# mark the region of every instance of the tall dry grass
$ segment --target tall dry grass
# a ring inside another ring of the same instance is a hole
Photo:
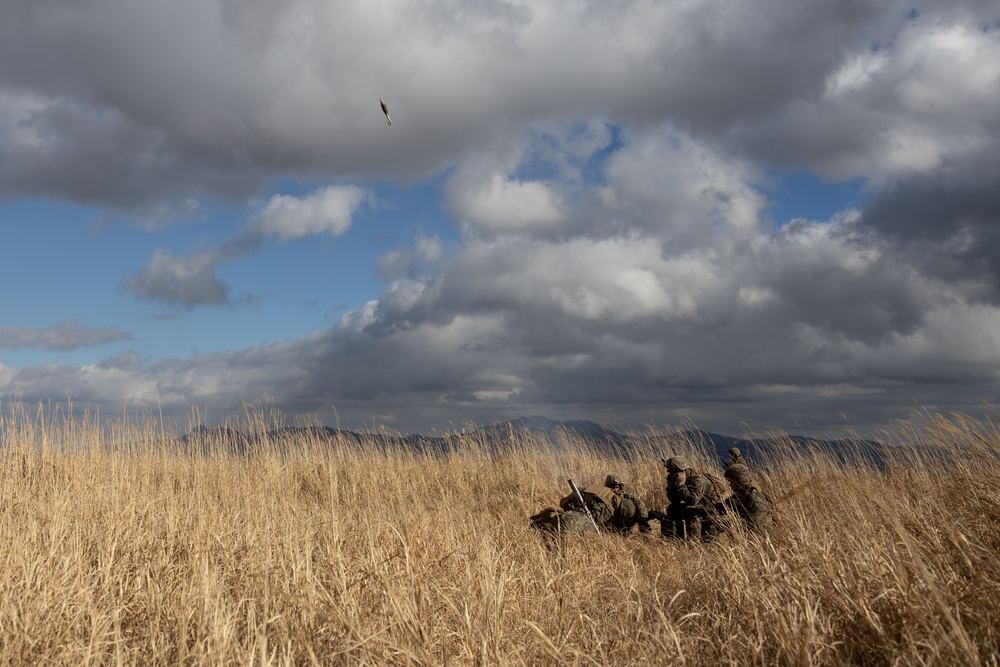
[[[210,442],[198,452],[168,444],[157,422],[103,424],[90,417],[32,415],[14,405],[0,419],[3,480],[0,486],[0,663],[62,665],[662,665],[828,665],[998,664],[1000,616],[1000,436],[991,424],[957,417],[914,423],[887,437],[892,449],[884,471],[866,461],[845,465],[827,453],[796,451],[790,444],[766,463],[765,483],[780,509],[779,522],[767,540],[735,533],[708,545],[682,545],[650,536],[583,536],[548,547],[525,518],[564,495],[567,476],[586,484],[614,469],[634,481],[632,490],[659,509],[665,500],[658,457],[674,453],[651,448],[628,461],[609,459],[568,438],[559,450],[521,437],[501,444],[469,441],[441,458],[372,445],[330,447],[306,433],[290,447],[273,446],[237,458]],[[251,412],[239,429],[266,431],[274,420]],[[673,446],[708,465],[709,454],[688,441]]]

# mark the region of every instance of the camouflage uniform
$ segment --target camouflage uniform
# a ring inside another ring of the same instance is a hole
[[[666,461],[666,467],[671,474],[683,471],[686,475],[685,481],[679,485],[672,485],[669,477],[665,493],[669,502],[665,514],[666,520],[661,522],[661,533],[664,537],[677,538],[702,538],[702,520],[713,514],[713,502],[708,496],[712,488],[712,483],[708,476],[699,473],[690,467],[684,457],[673,457]]]
[[[648,509],[642,500],[636,496],[623,491],[622,495],[623,501],[628,500],[634,505],[635,509],[634,521],[628,523],[626,533],[633,525],[637,525],[639,532],[646,533],[651,532],[651,527],[648,522],[649,516]]]
[[[610,529],[612,520],[619,509],[621,502],[620,497],[609,488],[599,485],[589,485],[580,490],[587,508],[594,520],[602,531]],[[585,513],[583,508],[575,494],[569,494],[560,500],[560,506],[565,512],[576,511]]]
[[[606,477],[604,485],[590,485],[581,490],[586,505],[601,531],[628,534],[638,524],[640,532],[649,532],[651,528],[648,522],[648,511],[642,500],[633,495],[623,491],[624,485],[619,475],[612,473]],[[574,511],[583,513],[583,509],[574,493],[560,500],[560,507],[567,512]]]
[[[726,469],[725,478],[731,482],[733,493],[724,503],[726,514],[732,514],[740,518],[747,529],[757,532],[766,532],[769,524],[773,506],[763,493],[756,487],[748,469],[745,465],[735,464]]]
[[[611,473],[606,476],[605,486],[613,490],[621,500],[621,506],[613,519],[613,523],[616,530],[624,534],[631,532],[632,527],[638,525],[639,532],[650,532],[651,528],[648,522],[648,510],[643,501],[635,495],[624,491],[625,485],[620,475],[616,473]]]
[[[562,513],[559,518],[558,529],[563,533],[574,534],[595,533],[597,530],[589,517],[581,511],[577,510],[572,510]]]
[[[726,463],[726,467],[734,465],[747,465],[746,460],[743,458],[739,449],[734,447],[727,450],[730,456],[730,460]]]
[[[580,534],[596,532],[596,528],[590,517],[581,510],[577,509],[572,509],[568,511],[554,507],[547,507],[530,517],[531,526],[549,535],[560,533]]]
[[[621,503],[611,522],[610,529],[619,534],[626,535],[630,533],[634,526],[638,526],[639,532],[644,533],[651,532],[651,527],[648,522],[648,511],[643,502],[630,494],[622,494]]]

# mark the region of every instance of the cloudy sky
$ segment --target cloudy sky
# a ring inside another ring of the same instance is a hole
[[[777,428],[797,433],[865,432],[926,411],[993,415],[1000,393],[1000,13],[994,1],[894,2],[890,0],[337,0],[4,0],[0,16],[0,402],[99,410],[101,415],[199,415],[209,423],[255,405],[351,428],[378,426],[425,433],[531,414],[615,424],[690,424],[725,434]]]

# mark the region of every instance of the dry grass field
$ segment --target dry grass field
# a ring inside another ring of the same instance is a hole
[[[884,436],[895,452],[883,470],[863,461],[844,466],[822,452],[797,452],[790,446],[767,462],[766,488],[779,505],[780,519],[768,539],[732,533],[709,545],[672,543],[653,536],[577,536],[549,549],[526,518],[565,494],[567,476],[586,484],[618,470],[651,507],[663,509],[663,456],[682,452],[709,466],[708,453],[680,441],[673,451],[644,451],[628,461],[605,458],[579,443],[564,442],[561,449],[522,438],[500,444],[469,441],[450,454],[438,457],[373,446],[330,447],[305,435],[291,447],[272,447],[238,458],[209,448],[196,454],[168,444],[155,421],[101,425],[94,419],[34,413],[12,406],[0,417],[0,540],[0,664],[7,665],[970,665],[1000,665],[1000,435],[991,424],[957,417],[928,419]],[[273,424],[253,412],[235,428],[265,430]]]

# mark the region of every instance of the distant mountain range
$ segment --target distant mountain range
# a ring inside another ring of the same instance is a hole
[[[729,460],[729,450],[735,446],[749,462],[759,461],[782,450],[814,451],[832,454],[842,461],[866,458],[881,466],[884,460],[884,444],[875,441],[858,439],[843,439],[827,440],[791,435],[763,438],[740,438],[694,429],[665,434],[621,433],[590,421],[557,421],[538,415],[520,418],[483,427],[479,431],[496,434],[513,433],[546,437],[555,444],[562,435],[584,439],[609,452],[628,458],[630,452],[637,448],[663,448],[663,456],[671,456],[669,448],[679,442],[687,442],[703,447],[725,461]]]
[[[595,422],[582,420],[560,421],[534,415],[486,425],[469,432],[450,434],[445,436],[401,435],[388,432],[359,432],[322,426],[306,427],[282,427],[263,434],[248,434],[226,427],[212,429],[202,426],[181,438],[182,443],[189,447],[209,444],[213,447],[223,446],[236,455],[251,451],[265,442],[281,444],[303,441],[364,443],[391,448],[402,447],[429,453],[447,452],[469,442],[500,444],[513,438],[520,441],[538,437],[556,449],[568,440],[584,441],[603,453],[628,460],[637,451],[661,450],[664,457],[672,455],[670,449],[680,442],[692,443],[714,453],[722,460],[729,460],[728,450],[736,446],[750,463],[759,462],[781,451],[793,450],[797,452],[816,451],[833,455],[843,461],[862,459],[870,461],[881,467],[884,460],[884,444],[869,440],[824,440],[792,435],[764,438],[738,438],[695,429],[666,434],[624,433],[607,428]]]

